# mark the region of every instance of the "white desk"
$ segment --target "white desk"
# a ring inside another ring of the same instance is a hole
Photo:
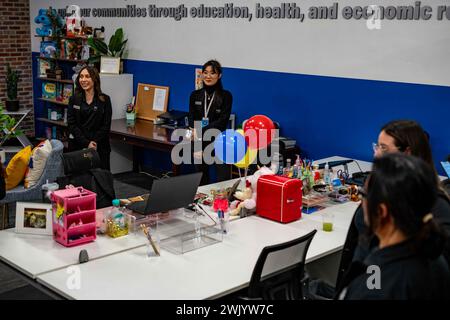
[[[64,247],[53,240],[51,236],[24,234],[15,233],[14,229],[8,229],[0,232],[0,259],[8,264],[21,271],[32,278],[36,278],[40,274],[72,265],[78,264],[79,252],[85,248],[88,252],[90,260],[98,259],[109,255],[128,250],[145,245],[146,241],[145,237],[130,236],[113,239],[105,236],[98,236],[95,241],[85,245],[68,248]]]
[[[85,299],[204,299],[217,297],[235,291],[248,285],[256,261],[263,247],[268,245],[292,240],[307,233],[310,229],[294,228],[254,216],[246,218],[234,221],[230,225],[230,233],[225,236],[223,242],[206,247],[180,255],[175,255],[163,250],[161,257],[157,258],[147,258],[145,248],[139,248],[80,265],[81,286],[80,290],[71,290],[67,288],[66,283],[69,276],[64,269],[38,276],[38,281],[68,298]]]
[[[96,242],[79,247],[65,248],[55,242],[49,237],[15,234],[12,230],[0,231],[0,258],[4,261],[31,276],[41,283],[68,298],[79,299],[202,299],[219,297],[247,286],[257,259],[263,247],[288,241],[301,236],[314,229],[318,229],[307,254],[307,264],[342,249],[357,203],[346,203],[325,209],[335,212],[334,232],[321,232],[321,211],[308,215],[304,213],[301,220],[285,225],[255,216],[233,221],[230,225],[230,232],[224,238],[224,242],[179,255],[175,255],[163,250],[161,258],[146,258],[145,238],[130,236],[114,239],[99,237]],[[91,261],[80,265],[81,285],[80,290],[69,290],[66,284],[69,276],[66,267],[77,263],[80,249],[87,249]],[[207,193],[209,189],[232,185],[231,180],[220,184],[201,187],[198,191]],[[370,169],[370,163],[360,161],[361,170],[365,171]],[[341,157],[331,157],[317,162],[341,160],[346,159]],[[356,164],[352,163],[348,165],[350,172],[358,171]],[[284,257],[282,263],[289,265],[290,257]]]

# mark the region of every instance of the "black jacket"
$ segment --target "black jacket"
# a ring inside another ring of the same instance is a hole
[[[111,150],[110,146],[109,137],[111,125],[112,111],[110,96],[104,95],[106,101],[101,101],[98,97],[94,97],[93,102],[89,106],[86,101],[84,95],[75,95],[69,101],[68,112],[67,117],[69,130],[74,139],[69,139],[69,147],[72,151],[87,148],[91,140],[97,142],[97,149],[99,153]]]
[[[404,242],[381,249],[376,249],[365,259],[364,263],[357,261],[353,262],[346,277],[343,282],[345,288],[339,296],[341,298],[355,300],[399,300],[422,299],[450,299],[450,272],[447,264],[442,256],[434,260],[430,260],[415,253],[409,241]],[[367,269],[367,266],[375,266],[379,267],[380,288],[369,288],[367,283],[372,284],[376,283],[373,279],[377,272],[372,269]]]
[[[209,121],[209,125],[203,128],[203,132],[210,128],[215,128],[222,132],[226,129],[230,117],[232,105],[232,96],[230,92],[226,90],[219,90],[221,89],[215,91],[215,97],[208,114]],[[193,128],[194,126],[194,121],[201,121],[204,116],[205,93],[206,89],[201,89],[192,92],[190,97],[189,110],[189,126]]]
[[[344,246],[339,269],[338,274],[337,289],[341,289],[343,285],[339,282],[343,279],[345,273],[347,272],[352,261],[357,261],[362,262],[378,244],[378,238],[373,235],[369,235],[367,228],[364,222],[364,216],[362,206],[360,205],[355,212],[353,219],[350,226]],[[443,255],[450,267],[450,201],[444,192],[439,192],[437,200],[432,210],[432,212],[437,223],[443,227],[449,236],[446,243],[443,254]]]

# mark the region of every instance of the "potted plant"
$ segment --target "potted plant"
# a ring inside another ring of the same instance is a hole
[[[124,40],[124,36],[123,29],[119,27],[111,37],[108,46],[102,39],[91,37],[89,37],[87,42],[90,47],[94,49],[94,55],[89,59],[89,63],[99,63],[101,55],[107,57],[121,59],[128,39]],[[122,61],[120,61],[121,69],[122,71]]]
[[[6,82],[7,84],[7,90],[6,109],[9,111],[17,111],[19,108],[19,102],[17,99],[17,86],[19,78],[19,74],[18,70],[12,70],[12,69],[8,63],[7,68]]]
[[[0,156],[1,160],[0,160],[3,164],[5,161],[5,151],[3,147],[3,145],[8,139],[13,138],[21,134],[22,134],[21,130],[16,130],[15,125],[16,127],[16,119],[7,114],[4,114],[3,107],[2,103],[0,101]]]

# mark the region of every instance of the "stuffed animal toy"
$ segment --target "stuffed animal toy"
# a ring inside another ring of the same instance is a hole
[[[74,82],[76,86],[76,79],[78,75],[78,74],[81,70],[86,64],[82,63],[78,63],[77,65],[72,68],[72,69],[74,72],[73,77],[72,75],[72,79]]]
[[[234,194],[234,198],[240,199],[232,202],[230,208],[234,209],[230,213],[230,215],[237,215],[240,213],[241,209],[245,207],[248,210],[252,210],[256,208],[257,190],[257,182],[259,178],[263,175],[274,175],[274,172],[270,169],[264,166],[259,169],[251,176],[248,177],[246,183],[246,189],[241,192],[239,191]]]
[[[50,19],[47,15],[47,9],[39,9],[39,14],[35,17],[34,22],[40,24],[42,24],[42,28],[36,28],[36,34],[40,36],[51,36],[52,34],[52,24]]]
[[[34,22],[40,24],[42,24],[42,28],[36,28],[36,34],[39,36],[49,36],[56,35],[59,31],[63,25],[63,21],[59,15],[58,15],[56,10],[50,8],[48,9],[39,9],[39,14],[35,17]]]

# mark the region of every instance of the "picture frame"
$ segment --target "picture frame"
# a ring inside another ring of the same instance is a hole
[[[101,56],[100,67],[100,73],[105,74],[120,74],[120,58]]]
[[[47,203],[29,202],[16,202],[16,218],[15,233],[21,233],[43,235],[52,235],[52,208],[51,204]]]

